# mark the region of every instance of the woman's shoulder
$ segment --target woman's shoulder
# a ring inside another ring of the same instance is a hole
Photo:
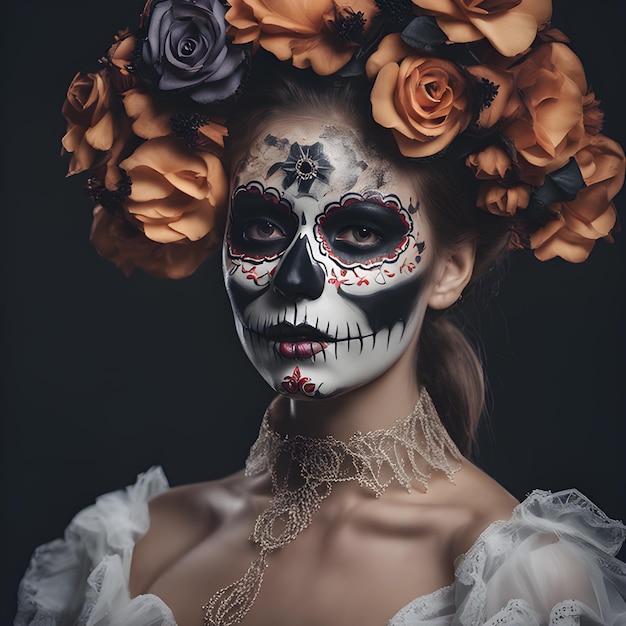
[[[155,467],[138,476],[137,481],[128,487],[99,496],[95,503],[79,512],[68,526],[62,539],[57,539],[36,549],[20,586],[15,625],[98,622],[104,625],[146,626],[144,624],[174,625],[174,619],[168,606],[158,596],[148,593],[132,593],[134,581],[143,576],[149,580],[189,550],[193,544],[207,536],[220,524],[225,523],[247,499],[241,495],[261,490],[240,472],[222,480],[171,488],[161,468]]]
[[[614,557],[626,537],[626,527],[620,522],[611,519],[575,488],[559,492],[536,490],[519,503],[499,485],[475,466],[465,466],[456,476],[454,506],[467,513],[458,528],[453,584],[427,596],[421,596],[402,609],[390,622],[390,626],[408,626],[445,623],[492,624],[498,623],[529,624],[584,623],[616,625],[626,623],[626,565]]]
[[[556,492],[536,489],[520,502],[496,481],[470,462],[464,462],[462,470],[457,473],[454,487],[457,502],[468,510],[467,523],[460,528],[459,538],[467,547],[462,554],[475,550],[478,545],[488,550],[496,544],[499,538],[506,537],[511,540],[509,545],[516,549],[530,536],[536,537],[539,544],[560,542],[584,544],[606,554],[615,555],[626,538],[626,526],[621,522],[612,519],[575,488]]]
[[[520,502],[495,480],[468,460],[464,460],[459,471],[453,477],[453,481],[442,485],[434,499],[440,504],[441,515],[449,520],[450,538],[450,555],[455,558],[467,552],[485,529],[495,522],[509,519]],[[445,520],[442,519],[442,528],[446,527]]]
[[[457,581],[470,590],[465,607],[473,606],[477,610],[480,597],[488,602],[479,609],[496,623],[517,617],[519,623],[559,623],[563,620],[615,625],[625,623],[626,615],[626,565],[614,557],[626,537],[626,527],[620,522],[609,518],[589,500],[575,489],[554,492],[535,490],[514,509],[509,519],[494,522],[485,529],[467,552],[457,560],[455,576]]]
[[[149,529],[137,543],[134,549],[130,574],[130,585],[131,596],[145,592],[159,576],[165,570],[214,533],[217,528],[226,523],[242,508],[250,505],[250,500],[254,495],[256,483],[241,471],[222,479],[185,485],[172,488],[160,494],[149,502]]]

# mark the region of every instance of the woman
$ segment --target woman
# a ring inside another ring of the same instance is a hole
[[[599,540],[559,526],[567,515],[589,516],[593,510],[573,492],[564,496],[534,495],[511,516],[516,500],[463,458],[441,424],[423,384],[430,390],[446,428],[459,446],[468,447],[482,404],[481,380],[464,339],[425,309],[444,310],[457,300],[470,280],[483,274],[507,244],[510,225],[503,217],[476,211],[469,189],[476,185],[457,154],[423,166],[404,160],[384,127],[395,114],[385,108],[384,79],[402,65],[384,58],[402,46],[392,35],[368,60],[367,72],[376,78],[371,100],[378,127],[363,109],[363,90],[307,77],[308,88],[297,87],[293,77],[274,83],[264,71],[253,75],[230,120],[231,206],[224,246],[225,275],[240,338],[263,378],[289,399],[274,402],[249,460],[247,477],[240,474],[219,483],[171,490],[151,503],[150,528],[131,557],[133,540],[147,530],[147,509],[137,500],[163,488],[157,473],[144,478],[126,500],[120,495],[83,514],[73,529],[116,529],[121,532],[91,577],[94,588],[83,610],[95,620],[102,610],[113,623],[200,622],[199,605],[205,602],[205,623],[382,623],[398,613],[391,623],[454,623],[479,623],[506,618],[511,623],[542,623],[578,614],[612,624],[623,618],[623,575],[617,562],[602,571],[585,543]],[[192,239],[203,220],[158,220],[142,206],[141,185],[156,179],[142,176],[148,144],[155,153],[162,143],[136,129],[157,124],[159,111],[135,108],[124,95],[135,134],[148,140],[126,159],[101,162],[103,183],[92,182],[93,195],[119,219],[120,195],[107,195],[107,175],[121,189],[118,166],[131,177],[133,188],[125,207],[155,239],[177,233]],[[397,127],[393,136],[404,156],[430,156],[469,123],[458,97],[442,132],[407,138]],[[487,85],[473,114],[489,129],[491,113],[512,103],[499,101],[509,75],[502,71],[498,85],[478,72],[476,85]],[[474,170],[483,171],[484,134],[466,157]],[[66,546],[56,546],[41,562],[70,559]],[[151,49],[150,29],[164,5],[151,8],[144,62]],[[219,205],[220,185],[214,184],[205,196],[212,208]],[[117,63],[124,41],[109,54],[110,72],[126,65]],[[621,530],[597,514],[597,521],[618,536]],[[449,86],[455,87],[455,65],[447,62]],[[440,82],[433,80],[426,92],[435,99]],[[213,151],[203,158],[208,169],[216,166]],[[124,598],[129,566],[131,602]],[[123,521],[129,508],[138,526]],[[446,371],[446,360],[458,368],[455,376]],[[205,99],[204,90],[193,87],[195,98]],[[458,363],[459,350],[464,351],[465,368]],[[90,558],[104,555],[96,544]],[[24,585],[27,596],[33,572]],[[125,263],[117,248],[115,261]]]

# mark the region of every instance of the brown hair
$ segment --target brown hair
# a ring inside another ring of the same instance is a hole
[[[506,257],[510,233],[508,220],[476,208],[477,180],[461,160],[451,161],[442,159],[419,168],[418,180],[426,211],[426,216],[439,249],[451,250],[467,241],[474,241],[476,251],[472,277],[464,295],[465,302],[486,278],[488,273]],[[470,451],[477,427],[485,405],[485,385],[482,365],[475,351],[462,332],[450,319],[454,315],[453,311],[440,312],[428,309],[426,313],[418,346],[418,377],[428,390],[446,428],[457,444],[467,455]]]
[[[228,154],[232,166],[244,152],[250,141],[268,123],[286,115],[327,119],[332,112],[341,116],[359,131],[367,143],[392,164],[411,175],[420,189],[422,203],[438,249],[451,250],[468,241],[474,242],[476,250],[473,274],[466,295],[506,253],[509,237],[509,221],[476,208],[477,181],[462,161],[443,157],[422,161],[411,160],[401,155],[391,133],[373,122],[369,102],[369,86],[363,78],[333,80],[300,70],[293,70],[268,58],[266,71],[255,73],[255,84],[247,87],[245,96],[239,103],[231,118]],[[483,371],[479,358],[461,330],[451,322],[449,313],[427,310],[418,345],[418,377],[428,390],[443,422],[454,441],[465,454],[469,453],[484,406],[485,390]]]

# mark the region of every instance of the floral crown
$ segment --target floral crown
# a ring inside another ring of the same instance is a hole
[[[373,120],[392,133],[403,156],[419,160],[444,154],[463,159],[480,182],[477,205],[483,210],[510,218],[512,248],[531,248],[542,261],[557,256],[573,262],[585,261],[598,238],[609,238],[617,219],[612,200],[623,184],[625,165],[622,147],[600,133],[603,115],[587,83],[582,64],[568,46],[566,35],[550,26],[551,0],[231,0],[227,6],[219,0],[148,0],[137,29],[120,32],[95,72],[75,75],[62,110],[69,126],[62,145],[72,155],[68,174],[88,171],[88,190],[96,204],[91,239],[100,254],[129,274],[136,267],[161,278],[189,276],[221,244],[228,198],[227,175],[221,158],[233,102],[245,91],[259,48],[296,68],[336,79],[365,75],[370,83]]]

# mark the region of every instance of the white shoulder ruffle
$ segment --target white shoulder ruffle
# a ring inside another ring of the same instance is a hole
[[[417,598],[394,616],[388,626],[626,626],[626,565],[613,557],[626,537],[626,527],[608,518],[579,492],[572,490],[559,493],[535,491],[515,509],[510,520],[495,522],[486,529],[468,552],[457,560],[454,583],[431,594]],[[133,548],[137,540],[147,532],[149,525],[148,501],[169,487],[160,467],[139,476],[137,483],[129,488],[100,497],[95,504],[78,514],[67,529],[64,538],[39,547],[20,586],[18,612],[14,626],[176,626],[171,610],[156,596],[147,593],[130,600],[128,581]]]
[[[510,520],[495,522],[486,529],[468,552],[457,560],[454,583],[433,593],[416,599],[395,615],[388,626],[621,626],[626,625],[626,565],[614,557],[626,537],[626,526],[610,519],[577,490],[554,493],[536,490],[515,509]]]
[[[155,467],[138,477],[137,483],[126,489],[107,494],[99,498],[94,505],[83,510],[74,518],[66,530],[64,538],[41,546],[35,552],[18,592],[18,610],[14,626],[51,626],[55,625],[106,626],[175,626],[173,615],[163,601],[151,594],[142,595],[130,600],[128,582],[133,548],[138,539],[147,532],[149,525],[148,501],[169,487],[161,468]]]

